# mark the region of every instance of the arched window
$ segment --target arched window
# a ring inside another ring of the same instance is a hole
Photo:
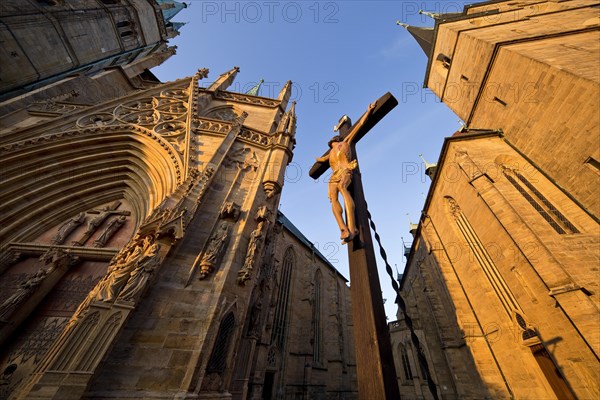
[[[280,349],[283,349],[285,338],[285,331],[287,327],[289,295],[292,271],[295,263],[295,257],[292,249],[288,248],[285,253],[281,272],[280,276],[279,289],[277,301],[277,306],[273,323],[273,328],[271,341]]]
[[[314,294],[312,315],[313,321],[313,362],[321,362],[322,358],[322,343],[321,320],[321,284],[322,278],[321,273],[318,269],[315,274],[314,283]]]
[[[235,326],[235,318],[233,312],[229,312],[223,319],[219,328],[214,347],[207,366],[207,373],[220,373],[224,372],[227,366],[227,358]]]
[[[236,121],[237,117],[238,117],[234,110],[230,107],[220,107],[213,110],[206,114],[206,118],[214,119],[218,120],[227,121]]]

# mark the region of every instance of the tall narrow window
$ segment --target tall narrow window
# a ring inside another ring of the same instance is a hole
[[[450,197],[446,197],[451,214],[455,221],[459,230],[467,243],[472,252],[475,259],[480,266],[509,317],[512,320],[514,310],[522,311],[516,299],[500,273],[492,258],[468,220],[455,200]]]
[[[564,234],[579,233],[578,229],[540,192],[537,189],[529,180],[517,171],[505,167],[502,172],[506,178],[530,204],[548,223],[557,233]]]
[[[321,321],[321,281],[322,279],[320,270],[315,273],[314,289],[313,310],[313,361],[317,362],[321,362],[322,344]]]
[[[413,376],[412,371],[410,365],[409,357],[406,348],[401,344],[398,345],[399,349],[399,352],[401,359],[404,375],[404,377],[405,381],[409,381],[413,379]]]
[[[283,349],[285,337],[285,331],[287,327],[288,313],[289,292],[292,272],[294,266],[295,258],[292,248],[288,248],[285,253],[280,278],[279,289],[277,301],[277,306],[273,323],[273,328],[271,340],[279,349]]]
[[[227,358],[235,326],[235,318],[233,312],[229,312],[223,319],[219,328],[214,347],[207,365],[207,373],[223,373],[227,367]]]

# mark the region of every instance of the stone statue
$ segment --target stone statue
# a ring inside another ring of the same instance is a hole
[[[200,262],[200,275],[199,279],[203,279],[214,270],[218,263],[220,256],[228,237],[229,231],[229,227],[227,222],[221,222],[216,231],[209,240],[209,243],[204,253]]]
[[[262,220],[258,225],[256,229],[251,233],[247,251],[244,263],[244,268],[252,268],[256,255],[257,250],[262,242],[262,232],[263,224]]]
[[[88,222],[86,233],[85,231],[84,236],[88,236],[94,233],[95,231],[102,223],[112,212],[110,206],[105,206],[97,213],[99,214]]]
[[[71,233],[79,226],[85,221],[85,212],[81,212],[76,216],[70,219],[60,227],[56,236],[52,239],[52,243],[57,245],[62,244]]]
[[[25,281],[21,283],[17,291],[3,302],[0,306],[0,320],[7,320],[12,314],[20,303],[21,303],[31,296],[35,290],[39,287],[45,278],[55,269],[53,264],[50,268],[46,269],[40,268],[35,274]]]
[[[253,337],[258,338],[260,332],[260,328],[259,323],[262,310],[262,299],[263,293],[261,288],[256,297],[256,299],[251,309],[249,324],[248,329],[248,335]]]
[[[128,282],[132,271],[136,268],[138,262],[144,254],[144,250],[150,245],[150,237],[146,237],[143,242],[137,244],[129,251],[117,256],[110,267],[107,276],[99,285],[95,299],[99,301],[108,302],[114,300]]]
[[[345,114],[334,129],[340,134],[332,138],[328,143],[330,150],[328,154],[322,157],[317,158],[317,162],[323,163],[328,162],[333,172],[329,181],[328,192],[328,196],[332,204],[332,210],[341,232],[341,238],[344,244],[350,242],[358,233],[355,220],[355,208],[354,201],[348,189],[352,181],[353,170],[357,168],[357,161],[352,158],[352,144],[356,133],[373,111],[377,103],[371,103],[367,111],[356,124],[352,126],[352,131],[347,132],[350,127],[350,119]],[[347,224],[343,219],[343,209],[338,199],[339,192],[341,193],[344,201]]]
[[[243,266],[240,270],[238,274],[238,284],[243,285],[250,278],[251,274],[257,254],[258,250],[259,250],[263,240],[263,229],[265,222],[260,220],[256,229],[251,233],[249,242]]]
[[[94,247],[104,247],[113,235],[115,233],[125,224],[126,220],[126,216],[122,215],[117,218],[110,221],[104,230],[98,238],[94,242]]]
[[[152,244],[150,247],[137,263],[137,267],[132,271],[128,280],[125,286],[119,295],[119,299],[130,301],[145,287],[146,283],[161,261],[158,253],[160,249],[160,244]]]

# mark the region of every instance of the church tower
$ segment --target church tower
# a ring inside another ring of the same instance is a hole
[[[187,4],[172,0],[123,2],[119,0],[80,0],[75,3],[63,0],[46,0],[32,1],[4,0],[0,9],[0,40],[3,46],[0,50],[3,64],[0,74],[0,102],[54,83],[77,74],[91,75],[102,71],[106,68],[129,66],[138,71],[136,75],[164,61],[175,49],[167,49],[167,40],[179,34],[179,29],[183,24],[172,20]],[[130,71],[129,77],[135,76]],[[148,71],[148,78],[153,76]]]
[[[435,28],[406,27],[429,57],[424,83],[465,122],[465,126],[444,142],[403,275],[401,293],[407,307],[391,325],[401,392],[405,398],[453,398],[469,399],[488,398],[598,398],[600,335],[597,267],[600,259],[598,140],[600,122],[597,110],[600,78],[599,18],[596,1],[487,1],[467,6],[461,14],[433,15]],[[418,348],[411,339],[407,316],[421,342]]]

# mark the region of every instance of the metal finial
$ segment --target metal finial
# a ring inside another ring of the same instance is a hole
[[[396,20],[396,24],[405,28],[406,29],[408,29],[409,25],[398,20],[397,22]]]
[[[433,19],[438,19],[438,18],[440,14],[433,13],[422,10],[419,10],[419,14],[425,15]]]

